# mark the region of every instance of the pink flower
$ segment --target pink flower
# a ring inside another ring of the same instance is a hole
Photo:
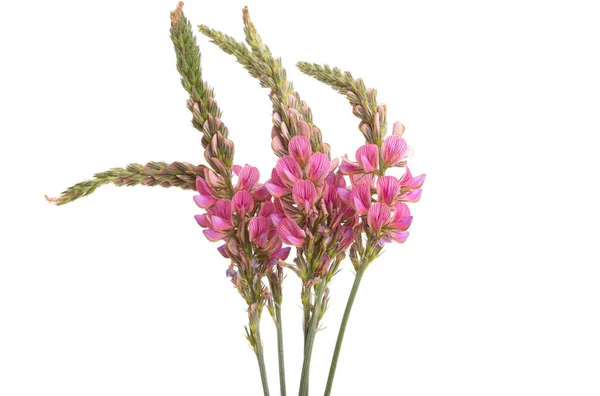
[[[347,155],[345,155],[342,159],[342,163],[339,168],[340,170],[343,174],[350,175],[363,172],[363,169],[357,163],[353,162],[348,159]]]
[[[312,154],[311,146],[309,141],[306,137],[302,136],[296,136],[291,139],[289,143],[288,148],[290,154],[298,163],[303,169],[306,166]]]
[[[253,191],[255,186],[258,182],[260,175],[259,170],[255,167],[248,165],[246,165],[240,169],[238,174],[239,178],[236,188],[239,190]]]
[[[197,177],[196,180],[196,185],[199,195],[195,195],[193,198],[195,202],[200,208],[207,209],[213,206],[218,199],[214,198],[212,188],[208,185],[204,179]]]
[[[208,215],[206,214],[201,214],[199,215],[195,215],[194,217],[197,222],[201,227],[205,228],[209,227],[209,224],[207,218]]]
[[[358,163],[361,167],[366,173],[370,173],[376,171],[379,166],[379,147],[375,144],[367,144],[362,146],[357,150],[356,155],[356,159]]]
[[[254,206],[254,201],[252,195],[248,191],[244,190],[239,190],[241,191],[236,192],[233,197],[231,202],[233,211],[240,214],[241,216],[245,216],[245,214],[251,212]]]
[[[400,200],[404,202],[410,202],[415,203],[419,201],[421,197],[422,191],[422,189],[417,189],[419,190],[415,190],[409,191],[403,194],[399,197]]]
[[[352,243],[354,239],[354,233],[352,227],[341,227],[340,240],[338,245],[340,250],[344,251],[348,249]]]
[[[316,189],[314,185],[311,181],[307,180],[299,180],[294,186],[292,192],[292,196],[294,200],[299,207],[303,208],[306,213],[309,213],[311,209],[317,200],[317,193]]]
[[[391,229],[395,231],[406,231],[410,227],[413,218],[410,214],[410,210],[406,204],[401,202],[397,202],[394,206],[394,212],[393,217],[388,226]]]
[[[329,160],[328,156],[322,153],[314,153],[310,158],[306,172],[308,178],[314,182],[318,183],[324,180],[328,176],[330,169],[331,165],[331,161]]]
[[[284,156],[278,160],[277,164],[275,169],[281,181],[286,185],[291,187],[297,181],[302,178],[302,170],[299,164],[293,157],[289,156]]]
[[[303,245],[304,239],[306,235],[304,231],[293,221],[287,218],[282,218],[277,227],[277,233],[280,239],[285,243],[289,245],[297,246],[298,247]]]
[[[406,155],[408,150],[408,146],[404,139],[397,136],[391,135],[386,138],[383,143],[382,148],[382,156],[384,163],[386,167],[391,167],[399,163]]]
[[[268,240],[268,234],[271,223],[270,219],[266,217],[261,216],[257,217],[253,217],[250,221],[248,227],[250,241],[260,247],[264,247]]]
[[[256,184],[254,189],[255,190],[251,191],[251,194],[256,201],[263,201],[267,200],[270,196],[270,194],[268,190],[265,186],[260,184]]]
[[[231,201],[222,199],[218,200],[213,208],[210,212],[209,223],[209,227],[214,230],[220,232],[229,230],[233,228],[232,217],[232,205]]]
[[[383,203],[373,203],[368,212],[367,220],[368,224],[375,232],[379,232],[385,226],[389,223],[391,216],[391,211],[387,205]]]
[[[421,187],[425,180],[426,175],[424,174],[418,175],[420,176],[413,177],[408,167],[406,167],[405,173],[400,180],[401,185],[404,190],[415,190]]]
[[[393,176],[382,176],[377,181],[377,187],[378,201],[389,205],[393,203],[396,199],[400,191],[401,186],[399,180]]]
[[[277,172],[275,168],[272,171],[271,179],[265,183],[265,187],[272,196],[277,198],[281,197],[290,193],[290,188],[284,184]]]
[[[291,248],[289,247],[283,247],[285,248],[281,248],[275,251],[271,254],[271,257],[283,260],[287,259],[291,250]]]
[[[356,211],[359,215],[363,215],[367,214],[371,205],[371,196],[370,187],[365,184],[358,184],[360,185],[355,185],[350,193],[350,199],[353,204]]]
[[[212,229],[204,229],[203,232],[207,239],[212,242],[216,242],[225,238],[228,234],[226,233],[216,231]]]

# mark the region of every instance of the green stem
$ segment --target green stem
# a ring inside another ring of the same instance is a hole
[[[299,396],[308,396],[309,386],[310,365],[313,347],[316,334],[318,328],[320,312],[322,305],[323,296],[325,289],[325,280],[321,280],[321,282],[316,286],[315,304],[310,319],[310,323],[306,335],[304,355],[303,365],[300,384]]]
[[[264,396],[268,396],[270,395],[267,376],[266,371],[264,358],[264,354],[261,337],[260,336],[260,329],[257,329],[255,336],[256,343],[255,350],[258,362],[262,384]]]
[[[286,396],[285,366],[284,359],[284,346],[283,341],[282,320],[280,303],[275,302],[275,312],[276,322],[277,336],[278,352],[279,368],[280,390],[281,396]]]
[[[331,392],[332,387],[341,348],[347,324],[350,314],[362,277],[367,267],[364,262],[358,269],[356,275],[347,303],[343,317],[338,335],[332,360],[328,377],[326,388],[324,395],[329,396]]]

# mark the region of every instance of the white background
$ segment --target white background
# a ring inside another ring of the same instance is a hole
[[[184,10],[194,25],[204,23],[242,39],[241,9],[246,3],[264,40],[282,60],[336,156],[353,153],[362,140],[346,99],[295,69],[298,60],[327,63],[347,69],[378,89],[380,101],[388,104],[390,122],[400,120],[407,126],[405,137],[415,149],[411,169],[428,175],[422,201],[412,207],[415,218],[407,244],[389,246],[383,257],[367,271],[351,318],[334,387],[334,395],[600,395],[600,285],[598,163],[600,80],[598,11],[592,1],[284,2],[250,1],[189,1]],[[243,336],[244,304],[225,277],[226,263],[194,222],[193,192],[174,189],[103,187],[91,196],[59,208],[46,203],[43,194],[56,195],[69,186],[108,168],[152,160],[203,162],[199,133],[191,127],[169,37],[169,13],[176,1],[113,2],[13,1],[0,5],[0,160],[2,165],[0,280],[0,395],[261,395],[255,359]],[[205,79],[214,87],[237,150],[236,162],[258,165],[264,178],[276,161],[270,149],[270,104],[266,92],[230,57],[199,36]],[[337,329],[353,276],[348,262],[332,284],[331,308],[325,318],[326,329],[318,335],[313,362],[311,395],[322,394]],[[299,282],[290,274],[285,283],[284,321],[289,395],[296,394],[301,365]],[[278,394],[274,328],[267,314],[263,326],[272,395]]]

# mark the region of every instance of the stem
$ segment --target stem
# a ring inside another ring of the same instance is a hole
[[[323,296],[325,289],[325,280],[323,279],[317,286],[316,290],[315,303],[310,319],[310,322],[306,336],[305,345],[303,365],[300,384],[299,396],[308,396],[309,386],[310,364],[313,347],[319,321],[320,312],[322,305]]]
[[[263,348],[261,339],[260,334],[260,329],[257,329],[255,336],[256,343],[255,350],[258,362],[260,373],[264,395],[265,396],[270,396],[268,382],[265,365]]]
[[[328,396],[330,395],[337,366],[339,356],[347,324],[350,314],[362,277],[367,267],[364,262],[358,269],[356,275],[347,303],[341,324],[337,339],[331,364],[324,396]]]
[[[285,366],[284,359],[284,346],[283,341],[282,320],[280,303],[275,302],[275,312],[276,322],[277,336],[278,352],[279,368],[280,388],[280,392],[281,396],[286,396]]]

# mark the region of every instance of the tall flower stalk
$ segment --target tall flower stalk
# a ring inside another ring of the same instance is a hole
[[[271,147],[278,158],[268,180],[261,184],[259,170],[251,165],[234,164],[235,147],[214,96],[214,92],[202,78],[201,54],[191,27],[180,5],[170,14],[171,35],[182,85],[189,95],[187,106],[192,115],[192,126],[202,134],[201,142],[207,165],[192,165],[186,162],[133,164],[95,174],[93,179],[69,187],[59,197],[46,199],[60,206],[92,193],[100,186],[111,183],[120,186],[146,185],[168,187],[173,186],[196,191],[193,200],[202,211],[194,217],[208,241],[221,243],[217,250],[229,263],[225,274],[247,304],[248,323],[245,327],[246,337],[256,357],[264,395],[270,395],[260,324],[264,308],[270,312],[276,327],[281,396],[287,395],[282,320],[283,280],[288,269],[301,281],[304,351],[299,391],[299,396],[309,396],[311,362],[316,338],[329,304],[330,284],[345,258],[349,256],[356,274],[341,323],[330,367],[325,396],[330,395],[349,317],[365,271],[380,254],[386,243],[405,243],[412,220],[407,203],[418,202],[425,175],[413,177],[407,165],[409,148],[403,137],[404,127],[398,122],[394,124],[392,134],[387,136],[387,107],[377,102],[376,90],[366,87],[363,81],[337,68],[301,62],[297,64],[301,71],[330,86],[347,97],[354,113],[360,120],[359,127],[366,143],[357,149],[354,158],[332,158],[329,145],[323,141],[320,129],[314,124],[311,110],[295,90],[280,59],[274,57],[259,35],[246,7],[242,12],[246,43],[201,24],[200,31],[225,52],[234,56],[262,86],[269,89],[272,111]],[[404,171],[401,177],[392,176],[387,170],[401,167]],[[296,255],[291,262],[285,262],[294,247]]]

